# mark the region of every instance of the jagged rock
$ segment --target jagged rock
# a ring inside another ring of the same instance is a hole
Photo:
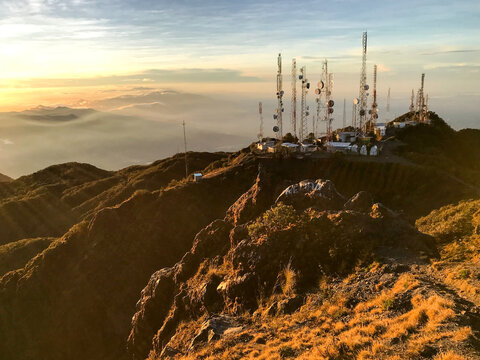
[[[371,210],[372,206],[374,203],[373,198],[371,194],[365,191],[360,191],[346,202],[343,207],[347,210],[351,210],[363,212],[368,212]]]
[[[276,203],[281,202],[285,204],[294,206],[298,210],[303,210],[309,207],[314,207],[320,210],[334,210],[341,209],[345,201],[344,197],[337,191],[334,184],[329,180],[318,179],[317,181],[305,180],[290,186],[285,189],[276,200]]]
[[[398,214],[388,208],[387,207],[380,203],[376,203],[372,205],[370,213],[370,216],[374,218],[391,218],[396,217],[399,215]]]
[[[246,273],[246,274],[226,280],[220,283],[217,289],[229,303],[235,304],[239,307],[244,307],[240,310],[247,310],[252,309],[257,306],[255,297],[257,288],[257,277],[252,273]],[[234,310],[237,312],[240,308]]]
[[[273,187],[270,175],[260,164],[258,175],[255,184],[244,194],[227,210],[226,219],[230,221],[235,225],[241,224],[253,219],[270,207],[273,197]]]
[[[204,322],[199,330],[195,336],[191,341],[190,348],[194,348],[197,344],[217,340],[224,334],[226,330],[233,327],[237,327],[237,324],[230,318],[226,316],[218,315],[214,315]]]

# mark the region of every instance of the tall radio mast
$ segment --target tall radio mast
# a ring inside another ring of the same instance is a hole
[[[343,108],[343,131],[345,131],[346,125],[346,100],[344,97]]]
[[[301,126],[299,134],[300,141],[303,142],[308,136],[308,125],[307,118],[309,114],[308,109],[306,103],[306,95],[310,86],[306,77],[306,68],[304,65],[300,70],[299,78],[301,81],[302,86],[301,101]]]
[[[376,124],[376,119],[378,118],[377,99],[376,87],[377,81],[377,65],[374,65],[374,73],[373,94],[373,98],[370,111],[369,110],[370,116],[369,131],[371,131],[375,128]]]
[[[260,127],[258,137],[260,141],[263,139],[263,125],[264,127],[263,120],[263,115],[262,102],[259,102],[259,113]]]
[[[295,139],[297,136],[297,132],[296,127],[297,121],[296,116],[297,118],[297,111],[296,106],[297,108],[296,89],[297,70],[296,65],[296,58],[292,59],[292,75],[291,79],[292,85],[292,90],[291,111],[291,124],[293,136]]]
[[[184,144],[184,150],[185,168],[185,178],[188,178],[188,169],[187,152],[187,142],[186,135],[185,122],[184,120],[182,124],[183,126]]]
[[[278,103],[275,116],[274,117],[277,121],[277,125],[278,129],[277,134],[277,138],[281,139],[283,136],[283,128],[282,115],[284,110],[283,107],[283,96],[284,92],[282,88],[282,63],[281,54],[279,53],[277,62],[278,66],[277,77],[277,94],[276,92]]]
[[[388,89],[387,98],[387,103],[386,110],[388,114],[390,111],[390,99],[391,97],[390,92],[390,88]]]
[[[363,32],[362,39],[362,65],[360,78],[359,101],[359,123],[360,131],[364,130],[363,128],[366,123],[367,93],[366,93],[369,87],[366,83],[366,65],[367,43],[367,32]]]

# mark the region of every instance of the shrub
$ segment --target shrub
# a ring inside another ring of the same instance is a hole
[[[263,215],[256,219],[256,221],[248,226],[248,232],[251,238],[258,238],[263,235],[283,229],[293,224],[298,223],[301,219],[292,206],[279,203],[274,207],[263,214]]]

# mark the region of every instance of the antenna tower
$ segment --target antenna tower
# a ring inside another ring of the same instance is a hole
[[[366,83],[366,65],[367,43],[367,32],[363,32],[362,39],[362,65],[360,78],[359,101],[359,117],[360,125],[359,123],[360,131],[364,130],[363,128],[366,123],[366,119],[367,111],[366,112],[367,104],[367,95],[366,91],[370,88]]]
[[[387,98],[387,103],[386,110],[388,114],[390,111],[390,88],[388,89]]]
[[[297,71],[296,64],[296,60],[294,57],[292,60],[292,75],[291,79],[292,85],[292,93],[291,114],[291,124],[293,136],[295,139],[297,136],[297,132],[296,128],[297,120],[297,108],[296,89]]]
[[[421,86],[419,90],[418,89],[417,102],[417,109],[418,113],[417,118],[419,122],[424,122],[425,120],[425,106],[424,89],[424,85],[425,73],[422,73],[421,78]]]
[[[429,123],[429,113],[428,106],[429,98],[428,93],[425,98],[425,116],[424,121],[425,123]]]
[[[263,120],[263,115],[262,102],[259,102],[259,113],[260,127],[258,137],[260,142],[263,138],[263,125],[264,127]]]
[[[300,131],[299,136],[301,142],[305,140],[308,136],[308,120],[307,118],[309,114],[308,112],[308,108],[306,104],[306,95],[310,86],[306,77],[306,68],[304,65],[300,70],[299,78],[302,82],[301,105],[301,127]]]
[[[281,139],[283,136],[283,131],[282,124],[283,126],[282,118],[282,114],[284,110],[283,107],[283,96],[284,92],[282,88],[282,63],[281,54],[279,53],[277,62],[278,66],[277,75],[277,94],[276,92],[278,102],[277,106],[276,113],[274,117],[277,121],[277,125],[278,129],[277,134],[277,138]]]
[[[374,75],[373,94],[373,98],[370,111],[369,110],[370,115],[369,130],[373,131],[376,125],[376,119],[378,118],[377,99],[376,87],[377,81],[377,65],[374,65]]]
[[[345,132],[346,124],[346,100],[344,97],[343,108],[343,128]]]
[[[413,113],[415,110],[414,100],[415,100],[414,90],[412,88],[411,98],[410,103],[409,112]]]
[[[184,146],[185,164],[185,178],[188,178],[188,169],[187,152],[187,141],[186,136],[185,121],[183,121],[183,128],[184,142]]]

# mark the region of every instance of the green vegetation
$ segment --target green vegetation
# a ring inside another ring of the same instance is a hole
[[[271,209],[267,211],[253,223],[248,226],[248,231],[251,238],[259,238],[264,235],[287,228],[290,225],[298,223],[302,218],[300,217],[292,206],[279,203]]]

